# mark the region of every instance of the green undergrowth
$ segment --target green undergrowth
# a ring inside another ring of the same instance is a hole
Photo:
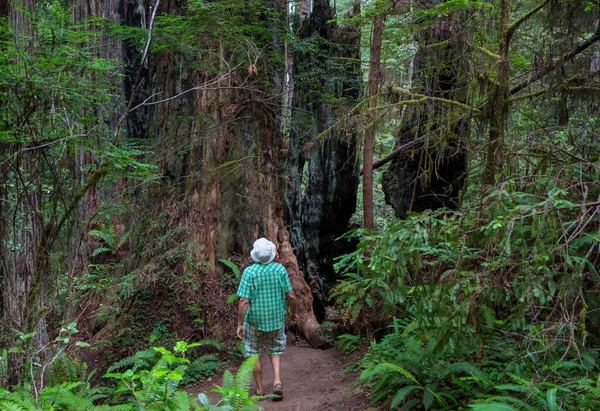
[[[336,300],[337,318],[352,334],[338,337],[337,346],[347,353],[360,345],[360,336],[370,336],[372,342],[366,355],[354,367],[361,371],[360,382],[369,388],[374,402],[382,402],[394,409],[457,410],[600,410],[599,345],[600,340],[599,317],[600,307],[598,263],[600,242],[596,224],[592,224],[594,207],[572,202],[574,194],[549,185],[549,191],[542,196],[523,191],[489,190],[477,204],[459,211],[430,211],[394,223],[382,233],[356,232],[348,235],[359,238],[358,250],[339,259],[337,269],[345,277],[333,290],[332,297]]]
[[[194,398],[183,389],[187,383],[196,382],[196,374],[208,368],[202,366],[216,361],[212,356],[194,356],[194,351],[205,346],[220,348],[220,344],[214,341],[203,341],[195,343],[177,342],[171,350],[161,347],[153,347],[138,352],[111,365],[103,376],[101,385],[90,382],[93,373],[88,373],[86,364],[72,359],[74,345],[71,337],[78,332],[72,323],[68,333],[34,353],[28,353],[31,373],[27,384],[0,390],[0,410],[27,411],[90,411],[94,410],[135,411],[221,411],[262,410],[256,403],[259,397],[249,395],[253,370],[258,357],[250,357],[241,364],[236,375],[226,370],[223,377],[223,386],[212,389],[220,396],[214,403],[203,392]],[[0,360],[2,372],[6,372],[7,351],[3,350]],[[22,352],[16,346],[11,352]]]

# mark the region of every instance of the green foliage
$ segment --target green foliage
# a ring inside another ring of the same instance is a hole
[[[140,351],[133,356],[122,360],[111,366],[104,377],[118,380],[117,394],[122,394],[129,404],[135,407],[142,407],[147,410],[158,410],[186,411],[192,409],[197,410],[201,409],[195,402],[191,401],[187,393],[178,389],[183,381],[190,362],[185,356],[186,351],[205,344],[201,342],[188,344],[182,341],[178,341],[172,352],[162,347],[154,347],[150,350]],[[128,367],[124,372],[114,372],[114,370]],[[200,358],[195,362],[200,364]]]
[[[218,259],[217,261],[229,268],[234,275],[236,280],[239,282],[241,279],[241,271],[237,264],[226,259]]]
[[[263,408],[253,403],[261,397],[247,395],[251,380],[256,358],[249,359],[243,363],[235,377],[227,370],[225,374],[223,387],[215,389],[222,397],[216,405],[212,405],[204,393],[198,396],[207,407],[202,407],[185,392],[178,388],[184,379],[186,369],[190,361],[184,356],[192,349],[205,344],[201,342],[189,344],[180,340],[171,351],[161,347],[155,347],[150,350],[142,351],[113,365],[105,377],[118,381],[117,388],[100,387],[92,388],[88,382],[76,381],[82,377],[70,365],[71,374],[61,376],[64,382],[55,381],[38,392],[32,385],[15,386],[12,391],[0,390],[0,410],[63,411],[131,411],[135,410],[178,411],[200,411],[217,410],[226,411],[259,410]],[[197,364],[206,363],[214,357],[195,360]],[[128,368],[120,372],[113,372],[124,368]],[[207,340],[208,345],[213,343]]]
[[[32,396],[29,386],[18,387],[12,392],[4,390],[0,390],[0,410],[13,411],[81,411],[85,410],[92,411],[108,410],[121,411],[125,411],[131,408],[123,406],[96,406],[93,402],[105,396],[99,397],[96,394],[96,390],[90,389],[89,384],[81,382],[70,382],[46,387],[41,391],[37,397]]]
[[[397,325],[397,331],[387,335],[378,343],[372,342],[371,349],[357,365],[363,369],[359,381],[371,388],[373,394],[372,401],[388,401],[392,409],[402,405],[402,409],[439,409],[450,410],[457,409],[461,402],[461,397],[474,394],[488,383],[482,371],[477,366],[464,362],[459,362],[447,357],[442,359],[435,355],[430,346],[424,345],[409,323],[402,327]]]
[[[246,359],[241,365],[234,377],[229,370],[226,370],[223,377],[223,386],[211,390],[220,394],[222,398],[213,405],[205,394],[201,393],[198,397],[199,401],[210,411],[241,411],[262,410],[263,408],[255,403],[258,399],[265,398],[258,396],[250,396],[248,392],[250,388],[252,380],[252,373],[256,363],[259,359],[258,355]]]
[[[357,365],[362,371],[361,382],[370,388],[374,401],[384,401],[397,409],[459,409],[468,405],[475,409],[532,409],[547,410],[593,408],[598,370],[598,352],[587,348],[589,339],[600,339],[597,328],[591,333],[593,313],[600,305],[594,294],[584,291],[600,285],[597,266],[590,258],[600,244],[597,234],[590,225],[587,206],[573,203],[570,191],[550,186],[545,196],[533,195],[529,189],[539,188],[540,180],[537,187],[527,187],[526,191],[503,189],[489,190],[476,207],[467,207],[461,212],[437,211],[414,215],[393,224],[383,233],[352,233],[359,238],[358,250],[339,259],[337,268],[345,277],[332,291],[340,314],[338,320],[358,331],[370,332],[381,338]],[[576,381],[586,381],[583,387],[575,388]],[[382,332],[386,323],[392,331]]]
[[[207,355],[202,355],[191,361],[188,366],[182,380],[182,385],[187,385],[204,381],[207,378],[214,375],[223,364],[216,355],[206,354]]]
[[[159,373],[163,373],[165,369],[171,367],[174,363],[178,363],[178,368],[184,372],[180,377],[180,384],[185,384],[197,382],[213,374],[222,364],[218,359],[216,355],[201,355],[192,360],[185,358],[181,360],[175,360],[171,354],[160,347],[138,351],[135,355],[124,358],[112,364],[107,370],[107,376],[115,378],[124,373],[114,373],[114,371],[126,369],[126,372],[140,373],[145,374],[147,370],[153,370],[156,366]],[[177,342],[174,348],[174,354],[178,354],[184,356],[189,349],[196,347],[209,347],[219,350],[223,348],[223,344],[215,340],[203,340],[193,344],[188,344],[184,342]]]
[[[348,355],[355,351],[359,347],[361,343],[360,337],[350,334],[343,334],[338,336],[335,343],[336,349],[345,355]]]

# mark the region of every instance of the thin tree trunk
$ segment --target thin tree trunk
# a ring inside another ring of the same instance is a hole
[[[510,66],[508,53],[509,49],[510,25],[509,21],[511,2],[510,0],[502,0],[501,4],[499,22],[499,53],[500,58],[497,63],[497,75],[496,80],[491,89],[488,99],[488,114],[490,123],[487,156],[483,180],[483,184],[491,186],[495,184],[496,175],[501,169],[500,159],[504,143],[504,122],[506,110],[506,100],[509,92]]]
[[[364,227],[370,230],[374,230],[373,189],[373,171],[374,149],[376,125],[374,120],[375,116],[372,114],[377,106],[377,97],[379,85],[379,74],[381,54],[382,38],[384,19],[383,15],[377,15],[374,21],[368,80],[369,117],[370,121],[365,132],[363,159],[363,198],[364,220]]]

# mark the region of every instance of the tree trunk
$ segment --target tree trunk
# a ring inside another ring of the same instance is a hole
[[[469,117],[452,111],[456,109],[432,100],[427,100],[424,104],[407,106],[400,134],[395,141],[397,150],[384,173],[382,181],[386,202],[394,208],[396,217],[404,218],[409,211],[420,211],[442,207],[453,208],[458,207],[458,195],[463,183],[467,168],[464,139],[468,136]],[[465,103],[467,98],[468,72],[465,45],[468,41],[469,34],[452,16],[440,19],[422,31],[418,39],[418,48],[414,63],[413,92],[430,97],[447,99]],[[405,96],[390,96],[390,98],[397,98],[400,103]],[[437,47],[428,47],[434,43]]]
[[[345,117],[358,100],[361,88],[360,57],[360,26],[352,24],[340,25],[332,21],[332,10],[327,0],[318,0],[313,3],[313,9],[309,18],[296,17],[296,26],[301,41],[314,41],[319,50],[295,53],[292,128],[288,141],[286,167],[287,185],[284,197],[284,214],[286,222],[290,225],[290,240],[298,258],[299,267],[312,287],[315,298],[315,312],[320,320],[325,319],[330,287],[338,277],[333,268],[333,258],[350,251],[352,244],[336,239],[349,229],[349,221],[356,208],[356,195],[358,187],[357,131],[352,118],[348,118],[342,126],[333,127],[337,120]],[[360,3],[356,1],[350,16],[360,15]],[[337,56],[343,63],[332,65]],[[327,96],[325,91],[329,91],[333,95]],[[339,104],[340,100],[347,103]]]
[[[496,78],[489,91],[486,117],[489,119],[489,137],[483,181],[484,185],[493,186],[495,183],[496,175],[501,169],[501,155],[504,143],[504,125],[506,113],[506,100],[509,90],[510,73],[509,50],[509,30],[510,20],[509,22],[511,4],[510,0],[501,0],[499,23],[499,59],[497,63],[497,71]]]
[[[363,199],[364,221],[364,227],[370,230],[374,230],[373,190],[373,168],[374,154],[375,134],[376,128],[374,115],[370,115],[368,124],[365,133],[363,157]],[[368,80],[368,97],[369,101],[368,108],[373,113],[377,105],[377,97],[379,85],[379,76],[384,19],[383,15],[377,15],[374,20]]]

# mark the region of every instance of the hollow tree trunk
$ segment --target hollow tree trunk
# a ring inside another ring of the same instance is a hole
[[[383,176],[382,182],[386,200],[394,209],[396,217],[403,219],[408,211],[420,211],[442,207],[457,208],[459,191],[462,186],[467,166],[463,140],[468,136],[468,118],[464,117],[460,121],[452,120],[452,108],[429,100],[421,106],[409,106],[399,135],[396,140],[397,147],[416,141],[411,150],[402,153],[391,161]],[[458,101],[462,103],[466,103],[467,63],[463,56],[465,39],[469,35],[454,18],[442,18],[422,32],[418,39],[418,50],[415,58],[413,78],[413,92],[428,96]],[[437,47],[428,47],[434,43]],[[438,129],[434,134],[429,132]]]
[[[355,211],[358,184],[357,133],[351,118],[346,120],[343,126],[332,127],[337,120],[346,117],[359,98],[361,87],[360,62],[360,27],[353,25],[339,25],[332,21],[332,10],[327,0],[318,0],[313,3],[313,9],[309,18],[296,20],[301,39],[305,40],[317,38],[318,52],[297,52],[295,56],[292,131],[289,137],[289,152],[287,162],[287,185],[284,200],[285,219],[290,226],[290,240],[298,258],[299,266],[308,282],[312,285],[315,296],[315,310],[320,319],[324,319],[330,287],[336,279],[332,259],[350,250],[351,246],[346,240],[338,242],[337,238],[348,230],[350,218]],[[360,15],[360,3],[355,1],[351,15]],[[331,64],[337,57],[343,57],[345,63]],[[345,100],[346,104],[333,103],[329,98]],[[323,90],[327,90],[333,94],[328,97]]]

